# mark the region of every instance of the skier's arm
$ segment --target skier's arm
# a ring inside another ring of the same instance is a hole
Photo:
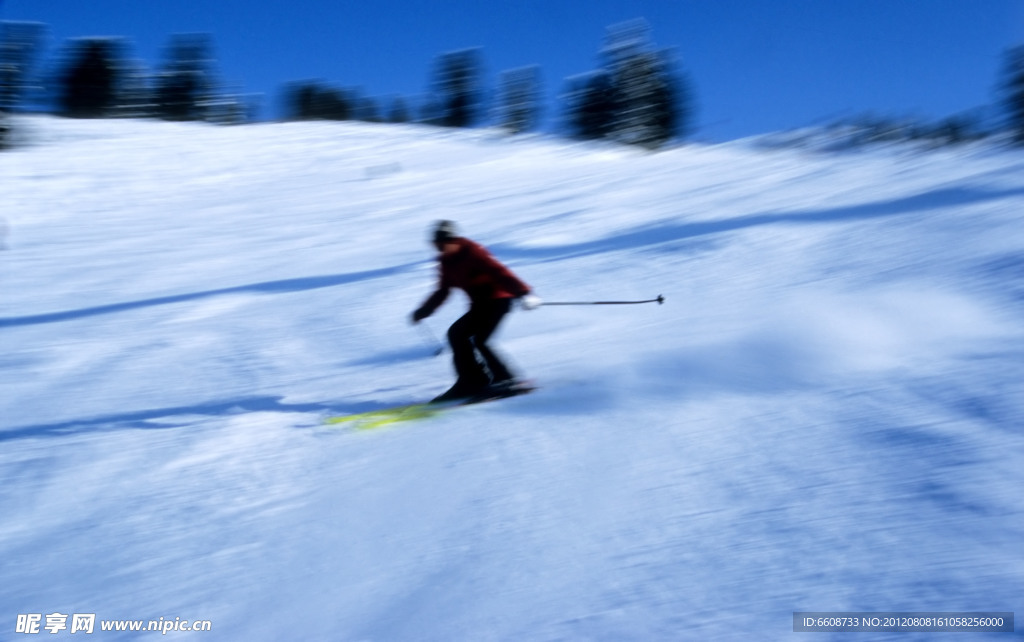
[[[441,284],[437,290],[431,294],[425,302],[413,313],[412,317],[413,323],[418,323],[419,321],[432,315],[436,310],[448,297],[450,289],[447,285]]]
[[[508,268],[496,259],[484,248],[477,246],[474,253],[477,260],[481,262],[491,274],[499,287],[518,298],[526,295],[531,292],[531,288],[521,280]]]
[[[417,323],[423,319],[430,316],[442,305],[449,295],[451,287],[450,279],[443,264],[438,265],[438,284],[437,288],[412,315],[412,322]]]

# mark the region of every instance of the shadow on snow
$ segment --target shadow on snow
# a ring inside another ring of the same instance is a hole
[[[640,228],[600,240],[551,247],[527,248],[503,244],[493,244],[491,250],[504,258],[551,260],[641,248],[774,224],[804,224],[849,222],[917,213],[944,207],[954,207],[1024,195],[1024,189],[987,190],[965,186],[938,189],[899,199],[820,211],[754,214],[725,220],[661,225]],[[398,266],[345,274],[289,279],[219,289],[67,311],[17,317],[0,318],[0,328],[52,323],[238,293],[275,294],[298,292],[330,287],[397,275],[421,264],[415,262]]]
[[[59,437],[90,431],[106,431],[128,429],[173,429],[188,425],[193,422],[184,418],[197,416],[224,417],[256,412],[331,414],[351,414],[379,409],[386,406],[378,402],[340,403],[286,403],[281,396],[254,396],[225,401],[217,401],[197,405],[151,409],[43,424],[16,426],[6,429],[0,429],[0,442],[32,437]]]
[[[417,262],[393,267],[345,274],[289,279],[176,295],[158,297],[137,301],[105,305],[82,309],[17,317],[0,318],[0,328],[32,325],[74,320],[95,316],[157,306],[198,300],[225,295],[245,293],[264,294],[285,294],[338,286],[367,280],[392,276],[408,270],[421,263]]]
[[[629,250],[774,224],[806,224],[851,222],[918,213],[945,207],[961,207],[982,202],[1024,195],[1024,189],[990,190],[966,187],[952,187],[933,190],[905,198],[818,211],[754,214],[725,220],[661,225],[641,228],[598,240],[550,247],[523,248],[512,245],[495,244],[492,249],[502,257],[526,259],[555,260],[576,256],[591,255],[614,251]]]

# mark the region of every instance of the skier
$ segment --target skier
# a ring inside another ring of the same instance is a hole
[[[412,315],[414,325],[430,315],[447,299],[452,287],[463,289],[470,299],[470,310],[449,327],[447,335],[452,350],[457,379],[450,389],[437,397],[433,401],[459,400],[511,390],[518,383],[512,373],[488,345],[488,341],[511,308],[513,300],[519,299],[524,310],[532,310],[542,304],[541,299],[532,293],[531,288],[498,261],[483,247],[470,239],[459,236],[452,221],[439,221],[434,227],[431,239],[438,252],[440,275],[438,287]]]

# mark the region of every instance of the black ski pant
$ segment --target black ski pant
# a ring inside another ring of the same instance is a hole
[[[511,379],[512,375],[506,366],[487,344],[503,318],[511,309],[512,299],[505,298],[472,303],[469,311],[452,324],[447,334],[452,350],[455,369],[458,377],[456,385],[460,387],[474,388]]]

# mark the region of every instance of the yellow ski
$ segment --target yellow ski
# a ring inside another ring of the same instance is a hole
[[[429,418],[447,410],[459,407],[521,395],[532,391],[536,388],[531,384],[522,384],[516,387],[501,390],[467,399],[436,402],[425,402],[402,405],[346,415],[325,418],[324,423],[328,425],[350,427],[357,430],[366,430],[407,421]]]
[[[459,404],[429,403],[416,403],[328,418],[323,422],[329,425],[345,425],[360,430],[366,430],[400,422],[426,418],[433,416],[446,409],[453,407]]]

